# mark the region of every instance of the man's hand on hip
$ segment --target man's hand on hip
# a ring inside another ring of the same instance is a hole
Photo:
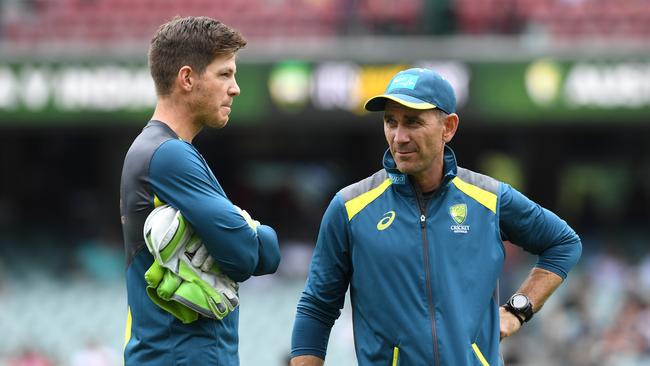
[[[500,325],[500,340],[508,337],[516,333],[520,329],[522,325],[520,321],[517,316],[508,311],[502,306],[499,307]]]

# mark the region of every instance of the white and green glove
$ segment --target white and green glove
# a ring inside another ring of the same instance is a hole
[[[189,323],[198,319],[199,314],[209,318],[222,319],[238,306],[238,284],[220,271],[200,239],[194,232],[178,210],[168,205],[163,205],[153,210],[146,219],[144,227],[144,237],[148,250],[154,257],[154,262],[145,274],[148,295],[157,305],[175,316],[184,323]]]

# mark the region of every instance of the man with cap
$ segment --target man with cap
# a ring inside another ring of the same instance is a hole
[[[340,190],[334,197],[324,215],[304,291],[298,303],[292,338],[292,365],[323,365],[330,331],[344,304],[345,294],[349,286],[352,307],[356,354],[359,365],[503,365],[499,350],[500,340],[513,334],[538,311],[575,265],[581,253],[581,240],[566,223],[507,184],[458,166],[453,152],[449,146],[459,124],[454,91],[449,82],[432,70],[415,68],[402,71],[394,76],[384,94],[369,99],[364,107],[370,111],[384,111],[384,132],[389,146],[383,157],[383,169],[363,180]],[[503,243],[507,240],[538,256],[539,260],[519,289],[505,304],[499,305],[498,282],[505,256]]]

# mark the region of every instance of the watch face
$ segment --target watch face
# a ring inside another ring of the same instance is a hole
[[[514,308],[520,309],[526,307],[528,303],[528,300],[526,296],[522,295],[514,295],[511,300],[511,303]]]

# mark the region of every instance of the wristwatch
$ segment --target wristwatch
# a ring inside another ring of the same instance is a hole
[[[528,322],[533,316],[533,308],[532,304],[527,296],[523,294],[519,293],[514,293],[507,302],[503,305],[506,310],[516,316],[522,325],[524,322]]]

